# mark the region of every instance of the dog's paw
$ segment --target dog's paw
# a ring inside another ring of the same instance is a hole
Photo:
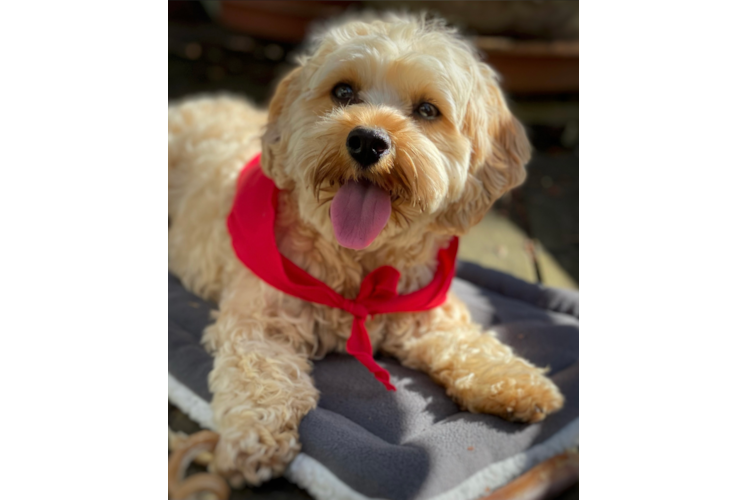
[[[471,412],[494,414],[511,421],[532,423],[542,421],[548,415],[560,409],[564,403],[564,397],[555,384],[539,370],[535,372],[505,375],[493,380],[474,380],[470,387],[464,387],[455,394],[460,404]]]
[[[215,451],[214,469],[220,474],[231,479],[233,484],[238,484],[239,474],[248,483],[252,485],[258,485],[274,477],[281,476],[286,467],[300,451],[300,445],[297,432],[291,431],[272,432],[261,426],[255,426],[251,429],[235,430],[228,430],[222,433]]]

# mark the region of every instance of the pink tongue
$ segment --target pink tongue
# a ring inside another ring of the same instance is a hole
[[[341,246],[358,250],[366,248],[381,232],[389,219],[391,211],[390,195],[384,190],[366,180],[356,181],[350,180],[339,189],[332,202],[331,209],[331,218],[335,235]]]

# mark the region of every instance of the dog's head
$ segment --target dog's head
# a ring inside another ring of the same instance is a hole
[[[521,124],[510,114],[493,69],[478,60],[472,47],[441,23],[413,17],[391,16],[370,22],[353,21],[334,26],[315,38],[310,54],[279,85],[270,105],[268,129],[263,139],[263,168],[281,189],[295,189],[301,216],[321,233],[345,247],[359,249],[380,247],[383,242],[418,229],[459,235],[479,221],[497,198],[523,181],[531,149]]]

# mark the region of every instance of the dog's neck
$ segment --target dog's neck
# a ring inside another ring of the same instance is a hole
[[[317,231],[312,225],[305,223],[299,215],[298,203],[292,192],[282,191],[279,196],[276,217],[275,233],[279,251],[297,265],[347,298],[356,298],[362,279],[373,270],[384,265],[389,265],[401,272],[398,290],[401,294],[412,292],[428,284],[433,278],[437,262],[436,258],[439,248],[445,246],[451,237],[447,235],[436,234],[424,228],[413,227],[399,236],[380,243],[371,251],[359,251],[348,249],[330,241]]]

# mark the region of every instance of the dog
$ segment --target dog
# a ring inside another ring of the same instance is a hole
[[[302,418],[316,406],[319,395],[311,376],[312,361],[332,352],[343,352],[354,320],[349,312],[291,297],[262,281],[237,259],[226,224],[236,191],[237,179],[244,165],[261,151],[261,170],[279,187],[275,232],[277,247],[286,258],[346,298],[356,298],[364,275],[385,264],[401,272],[397,293],[406,294],[426,286],[434,277],[438,251],[478,222],[501,195],[523,182],[531,148],[523,128],[507,107],[496,73],[478,58],[473,47],[442,21],[407,15],[389,15],[373,20],[349,20],[331,26],[313,38],[307,53],[279,84],[266,112],[239,98],[226,96],[192,98],[169,106],[169,267],[191,291],[218,304],[215,323],[206,329],[203,342],[215,359],[209,379],[214,420],[221,437],[215,453],[215,470],[256,485],[280,474],[300,450],[298,427]],[[444,304],[427,311],[376,315],[365,321],[373,350],[395,357],[405,366],[426,372],[465,410],[498,415],[514,422],[537,422],[563,406],[564,397],[542,369],[519,357],[473,321],[463,303],[450,293]],[[363,208],[361,192],[376,202]],[[344,209],[336,209],[336,198],[345,198]]]

